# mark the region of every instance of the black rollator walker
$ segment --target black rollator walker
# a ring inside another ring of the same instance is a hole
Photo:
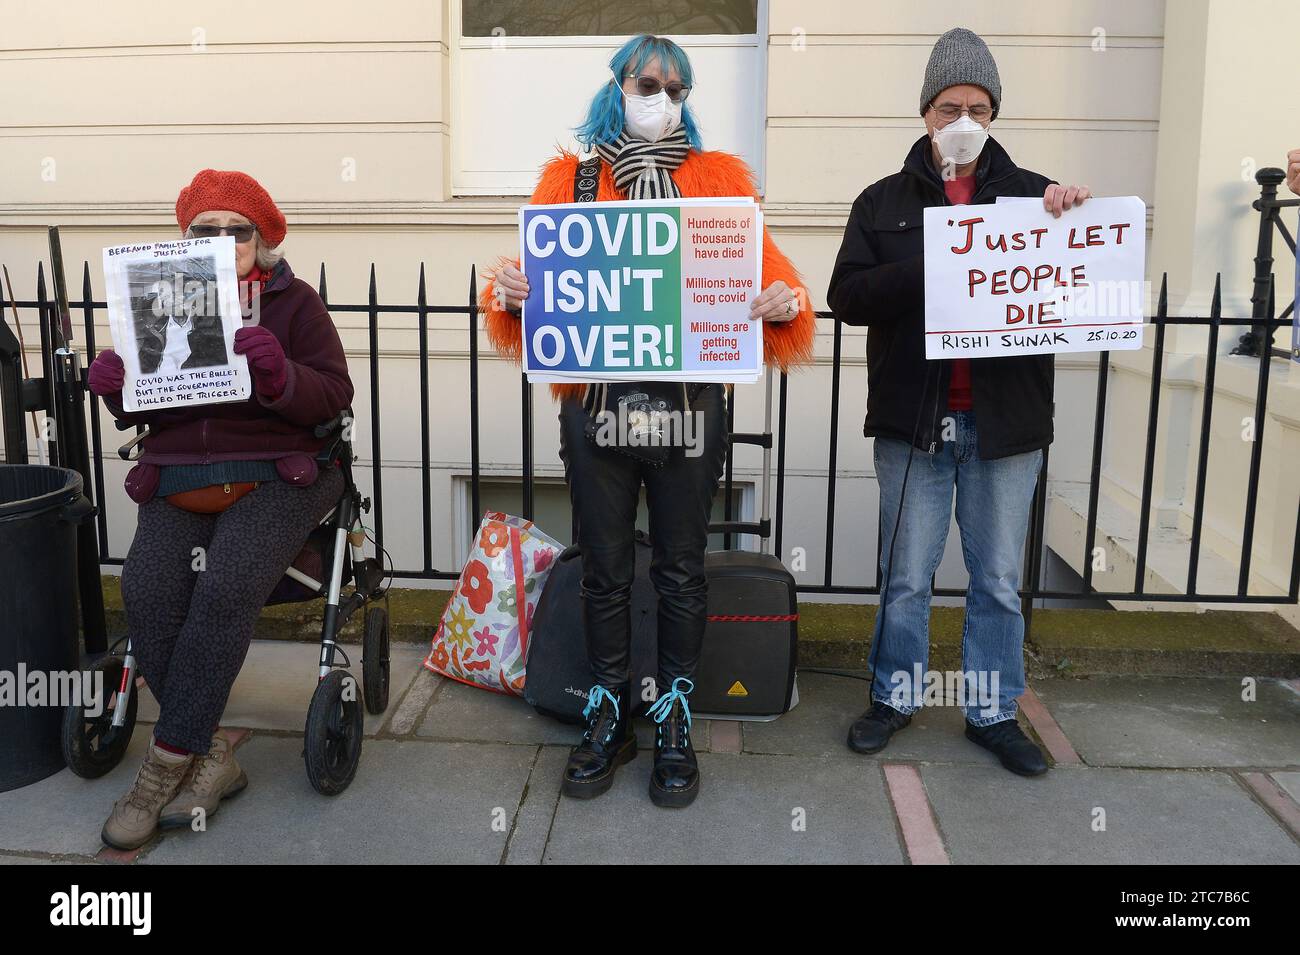
[[[315,435],[328,441],[315,458],[322,469],[337,465],[342,469],[345,485],[340,501],[310,536],[299,559],[287,571],[270,604],[325,598],[318,679],[305,722],[303,755],[309,782],[322,795],[336,795],[344,791],[355,777],[363,741],[363,704],[372,715],[384,712],[388,705],[390,674],[387,588],[380,560],[364,556],[367,533],[360,516],[370,511],[370,499],[363,499],[352,477],[351,410],[316,428]],[[98,778],[119,764],[131,740],[137,716],[136,665],[129,637],[124,637],[91,665],[92,684],[105,686],[107,698],[68,706],[63,717],[63,751],[68,766],[82,778]],[[363,610],[362,687],[350,671],[351,662],[336,638],[357,610]],[[148,432],[146,427],[118,451],[123,460],[133,460],[133,449]],[[317,580],[295,565],[314,562],[319,557],[323,580]],[[131,426],[118,422],[119,430]]]

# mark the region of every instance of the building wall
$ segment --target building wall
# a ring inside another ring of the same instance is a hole
[[[0,252],[20,298],[31,299],[47,223],[61,224],[67,262],[97,261],[104,245],[173,235],[175,194],[203,166],[246,169],[264,183],[289,217],[287,258],[312,282],[327,262],[331,302],[365,302],[372,263],[381,302],[414,302],[422,263],[430,303],[464,302],[471,270],[512,249],[517,196],[456,195],[458,137],[500,135],[504,169],[511,164],[511,117],[556,100],[533,89],[537,75],[574,76],[576,108],[601,77],[572,72],[608,55],[598,42],[581,54],[556,52],[513,79],[514,97],[459,84],[458,0],[388,0],[363,7],[341,2],[226,3],[210,10],[151,3],[148,16],[124,17],[110,5],[73,0],[50,8],[21,5],[0,36],[0,88],[25,92],[0,99]],[[956,18],[951,3],[760,2],[767,81],[728,102],[707,98],[707,76],[692,101],[713,141],[747,150],[738,116],[756,108],[766,116],[759,153],[768,226],[801,270],[820,309],[849,204],[863,187],[896,169],[922,128],[917,100],[928,51],[943,29],[964,24],[985,36],[1000,64],[1004,105],[994,133],[1021,164],[1104,195],[1136,194],[1149,204],[1151,272],[1170,271],[1181,307],[1207,295],[1215,269],[1226,273],[1229,310],[1242,313],[1254,241],[1242,157],[1276,165],[1288,147],[1278,105],[1291,80],[1284,22],[1290,13],[1273,0],[1099,0],[1050,5],[1024,0],[975,0]],[[380,329],[387,544],[404,567],[419,561],[418,342],[410,315],[382,315]],[[455,567],[467,517],[461,489],[468,469],[466,329],[462,318],[433,316],[430,326],[434,474],[432,500],[437,567]],[[807,582],[822,579],[833,327],[823,322],[816,366],[791,379],[785,550],[805,548]],[[872,583],[877,502],[868,443],[860,435],[865,396],[864,335],[845,328],[840,402],[835,583]],[[1187,522],[1200,384],[1196,336],[1172,335],[1156,481],[1160,521],[1175,531]],[[1295,389],[1281,362],[1265,435],[1265,478],[1273,494],[1261,506],[1256,566],[1270,586],[1289,558],[1296,498],[1283,469],[1297,451]],[[1150,349],[1113,358],[1104,490],[1120,519],[1141,484]],[[1052,480],[1061,500],[1088,479],[1097,355],[1060,358]],[[1246,370],[1220,367],[1223,443],[1215,448],[1206,545],[1232,554],[1243,450],[1230,439],[1253,390]],[[483,366],[483,459],[488,474],[519,473],[519,377],[489,355]],[[369,408],[368,345],[364,315],[337,313],[365,420]],[[559,481],[553,405],[538,387],[534,431],[539,475]],[[113,552],[129,543],[132,513],[118,489],[122,465],[109,461]],[[1055,542],[1077,569],[1083,557],[1066,507],[1055,520]],[[761,386],[740,389],[740,425],[761,426]],[[954,536],[940,572],[940,584],[960,586],[965,578]],[[737,479],[753,481],[759,459],[741,448]]]
[[[1248,317],[1259,216],[1249,205],[1258,194],[1255,169],[1285,164],[1285,152],[1297,144],[1296,108],[1285,104],[1285,90],[1293,88],[1294,32],[1286,27],[1293,5],[1267,0],[1236,4],[1209,0],[1169,4],[1162,71],[1154,218],[1147,271],[1154,281],[1167,272],[1171,314],[1208,316],[1216,273],[1222,276],[1223,315]],[[1289,586],[1297,523],[1295,468],[1300,459],[1300,364],[1272,360],[1267,415],[1253,422],[1259,361],[1227,354],[1245,329],[1224,327],[1220,333],[1209,444],[1199,590],[1236,593],[1246,507],[1252,433],[1263,441],[1255,533],[1251,550],[1251,593],[1275,593]],[[1156,534],[1169,544],[1156,589],[1181,589],[1185,581],[1197,473],[1208,337],[1206,330],[1181,328],[1169,333],[1160,400],[1161,414],[1153,496]],[[1127,537],[1140,499],[1151,362],[1150,350],[1115,355],[1110,411],[1113,420],[1131,416],[1138,426],[1106,448],[1104,491],[1118,508],[1115,522]],[[1279,237],[1275,237],[1279,310],[1290,300],[1294,261]],[[1296,218],[1293,209],[1285,217],[1294,233]],[[1300,616],[1292,606],[1283,613],[1295,622]],[[1278,344],[1290,341],[1286,330],[1278,333]]]

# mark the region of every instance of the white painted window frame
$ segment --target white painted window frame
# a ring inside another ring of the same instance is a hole
[[[510,170],[502,172],[476,171],[469,168],[467,119],[470,111],[486,111],[491,104],[471,100],[462,82],[464,51],[491,49],[496,41],[493,37],[462,37],[462,0],[449,0],[448,44],[449,50],[451,193],[454,197],[528,196],[537,175],[537,168]],[[743,96],[750,95],[753,153],[746,156],[754,170],[760,195],[765,191],[765,174],[768,55],[768,0],[757,0],[757,33],[753,35],[669,35],[690,54],[696,49],[726,47],[753,47],[758,68],[748,82],[738,81],[735,93],[735,109],[745,108]],[[599,48],[613,50],[610,38],[582,36],[558,36],[554,37],[510,37],[504,55],[509,55],[509,48],[566,50]],[[566,123],[571,120],[556,116],[556,140],[567,148],[574,145]],[[508,109],[500,122],[508,126]],[[706,139],[706,148],[721,148]]]

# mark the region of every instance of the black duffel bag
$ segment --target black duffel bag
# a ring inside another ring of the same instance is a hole
[[[594,679],[587,657],[581,590],[582,564],[580,547],[573,545],[562,552],[548,578],[533,617],[528,651],[524,699],[540,713],[570,723],[584,723],[582,715]],[[635,545],[635,573],[631,596],[631,664],[633,715],[642,715],[654,700],[653,680],[657,677],[657,596],[648,574],[652,549],[648,538],[638,530]]]

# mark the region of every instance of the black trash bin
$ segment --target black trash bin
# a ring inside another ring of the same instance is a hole
[[[82,478],[75,470],[31,465],[0,465],[0,793],[30,784],[62,770],[61,727],[64,700],[61,695],[79,666],[76,536],[77,525],[95,512],[84,495]],[[37,696],[43,679],[44,699]]]

